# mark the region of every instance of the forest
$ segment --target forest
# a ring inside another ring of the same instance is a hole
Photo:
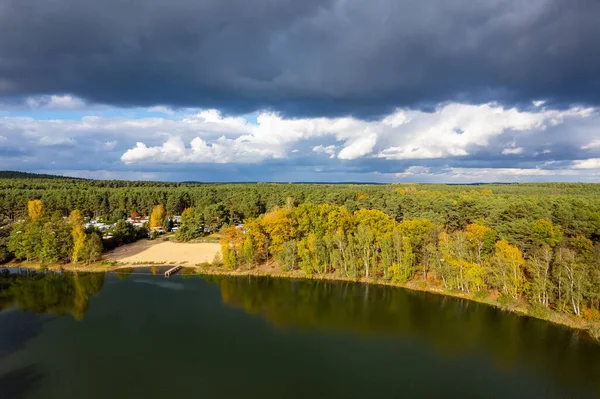
[[[181,215],[182,224],[174,238],[183,241],[193,240],[209,231],[220,231],[224,267],[234,270],[254,269],[265,263],[276,264],[283,271],[298,271],[309,276],[327,276],[439,287],[477,297],[495,294],[500,302],[523,301],[540,311],[551,309],[591,320],[600,320],[600,184],[566,183],[460,185],[374,184],[301,184],[279,183],[217,184],[86,180],[26,175],[0,175],[0,256],[26,258],[27,253],[11,253],[11,241],[24,224],[31,223],[31,201],[39,200],[45,210],[35,231],[56,231],[74,243],[73,231],[83,217],[118,220],[132,213],[149,216],[156,206],[163,206],[166,215]],[[60,258],[71,261],[87,261],[97,256],[92,244],[94,233],[85,231],[80,243],[82,250],[80,259],[68,254]],[[51,223],[65,226],[53,230]]]

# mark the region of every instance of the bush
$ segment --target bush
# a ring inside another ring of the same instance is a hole
[[[592,325],[590,328],[590,333],[594,338],[599,339],[600,339],[600,326],[598,325]]]
[[[480,300],[484,300],[488,298],[488,292],[484,289],[485,290],[480,290],[475,293],[474,295],[474,299]]]
[[[543,305],[538,303],[534,303],[530,308],[530,314],[535,317],[538,318],[542,319],[546,319],[548,318],[549,310],[547,307]]]
[[[212,266],[221,267],[223,264],[222,258],[220,252],[217,252],[214,257],[212,262]]]
[[[600,321],[600,311],[597,309],[589,308],[585,308],[582,313],[585,320],[592,321]]]
[[[515,302],[514,298],[511,297],[506,295],[501,295],[498,299],[498,303],[502,308],[507,309],[505,308],[510,308]]]

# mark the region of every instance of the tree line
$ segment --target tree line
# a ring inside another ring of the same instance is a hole
[[[526,230],[529,234],[521,239],[518,245],[510,242],[504,234],[493,229],[482,219],[469,224],[463,229],[448,229],[425,218],[397,221],[382,211],[371,209],[361,209],[351,213],[343,206],[305,203],[300,205],[275,209],[247,222],[242,228],[234,226],[223,228],[221,232],[223,264],[232,269],[253,268],[265,262],[274,261],[285,271],[301,270],[307,275],[337,275],[351,279],[364,278],[403,284],[419,280],[426,284],[438,284],[448,289],[487,297],[490,290],[497,292],[503,301],[525,300],[541,308],[550,308],[588,318],[600,318],[600,250],[587,236],[566,234],[563,228],[548,220],[540,219],[529,222]]]
[[[48,214],[59,211],[64,217],[77,208],[84,217],[118,220],[123,216],[135,212],[141,215],[149,215],[155,205],[163,204],[167,215],[180,215],[186,208],[194,208],[214,230],[224,224],[255,218],[276,207],[284,207],[288,198],[292,198],[295,206],[305,203],[343,205],[351,213],[361,209],[375,209],[384,212],[397,221],[413,219],[428,219],[450,231],[462,229],[475,220],[485,219],[488,226],[505,236],[511,243],[517,244],[529,235],[530,222],[541,219],[548,220],[562,227],[566,234],[573,236],[582,235],[597,243],[600,237],[600,184],[564,183],[456,186],[448,185],[434,185],[298,184],[259,183],[255,184],[214,184],[104,181],[58,178],[0,178],[0,218],[13,222],[27,216],[27,202],[36,198],[43,202]]]
[[[45,215],[43,203],[39,200],[30,200],[28,204],[28,216],[12,225],[8,239],[7,251],[15,258],[30,261],[37,261],[50,263],[83,262],[89,263],[98,260],[102,252],[103,248],[101,236],[98,231],[92,230],[85,231],[84,220],[79,210],[73,210],[66,219],[59,212],[55,212],[50,216]]]
[[[74,259],[73,250],[63,249],[75,244],[70,213],[79,209],[79,216],[117,221],[116,235],[119,242],[131,242],[138,232],[122,220],[128,214],[150,215],[153,228],[172,215],[182,215],[182,223],[175,237],[183,242],[224,227],[224,260],[231,267],[254,267],[261,262],[276,261],[287,270],[303,270],[308,274],[337,273],[351,278],[366,277],[401,283],[414,280],[435,281],[447,288],[472,293],[496,290],[505,298],[524,298],[545,308],[554,307],[582,315],[586,310],[598,308],[598,248],[600,241],[600,185],[577,183],[458,185],[280,184],[276,183],[220,184],[109,181],[30,176],[10,173],[0,177],[0,261],[13,254],[25,259]],[[43,203],[44,216],[37,220],[30,215],[29,202],[36,199]],[[49,239],[42,243],[43,236],[59,237],[60,249],[53,248]],[[13,240],[15,229],[31,236],[31,240]],[[242,224],[244,228],[234,229],[226,226]]]

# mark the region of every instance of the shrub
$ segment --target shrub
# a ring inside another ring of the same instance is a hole
[[[600,321],[600,312],[598,309],[590,308],[585,308],[583,311],[583,317],[585,320],[592,321]]]
[[[217,252],[214,257],[212,262],[212,266],[221,267],[223,264],[222,258],[220,252]]]
[[[498,303],[503,309],[509,308],[513,305],[515,301],[513,300],[515,299],[510,296],[506,295],[501,295],[498,299]]]
[[[485,290],[478,290],[474,295],[474,299],[483,300],[487,299],[488,297],[488,292]]]
[[[549,310],[547,307],[541,304],[537,303],[534,303],[530,308],[530,314],[535,317],[538,318],[542,319],[546,319],[548,318]]]

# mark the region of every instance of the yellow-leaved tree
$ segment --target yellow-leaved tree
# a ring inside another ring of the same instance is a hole
[[[241,263],[242,257],[242,250],[245,238],[243,232],[232,225],[231,227],[223,228],[221,232],[220,245],[221,243],[221,251],[224,264],[231,269],[237,269]]]
[[[295,228],[294,221],[291,216],[291,212],[286,209],[277,209],[263,215],[261,219],[261,224],[269,240],[269,251],[277,256],[281,251],[285,243],[293,237],[295,233]]]
[[[477,264],[480,265],[482,264],[482,257],[486,236],[492,232],[490,228],[483,225],[472,223],[474,224],[469,224],[466,228],[466,238],[471,246],[474,253],[474,257]]]
[[[150,218],[150,227],[153,228],[157,228],[162,226],[166,217],[166,212],[164,206],[161,204],[154,206]]]
[[[31,220],[33,221],[38,220],[42,218],[44,213],[44,207],[42,201],[38,199],[39,200],[32,200],[28,201],[28,214]]]
[[[525,262],[521,251],[516,247],[511,245],[505,240],[499,240],[495,246],[495,252],[493,260],[493,269],[496,276],[497,284],[504,294],[517,299],[521,293],[524,280],[522,267]]]
[[[81,260],[83,256],[83,252],[85,248],[86,240],[86,235],[83,224],[83,218],[79,210],[73,210],[70,214],[68,220],[71,226],[71,234],[73,239],[73,243],[72,258],[73,262],[77,262]]]

